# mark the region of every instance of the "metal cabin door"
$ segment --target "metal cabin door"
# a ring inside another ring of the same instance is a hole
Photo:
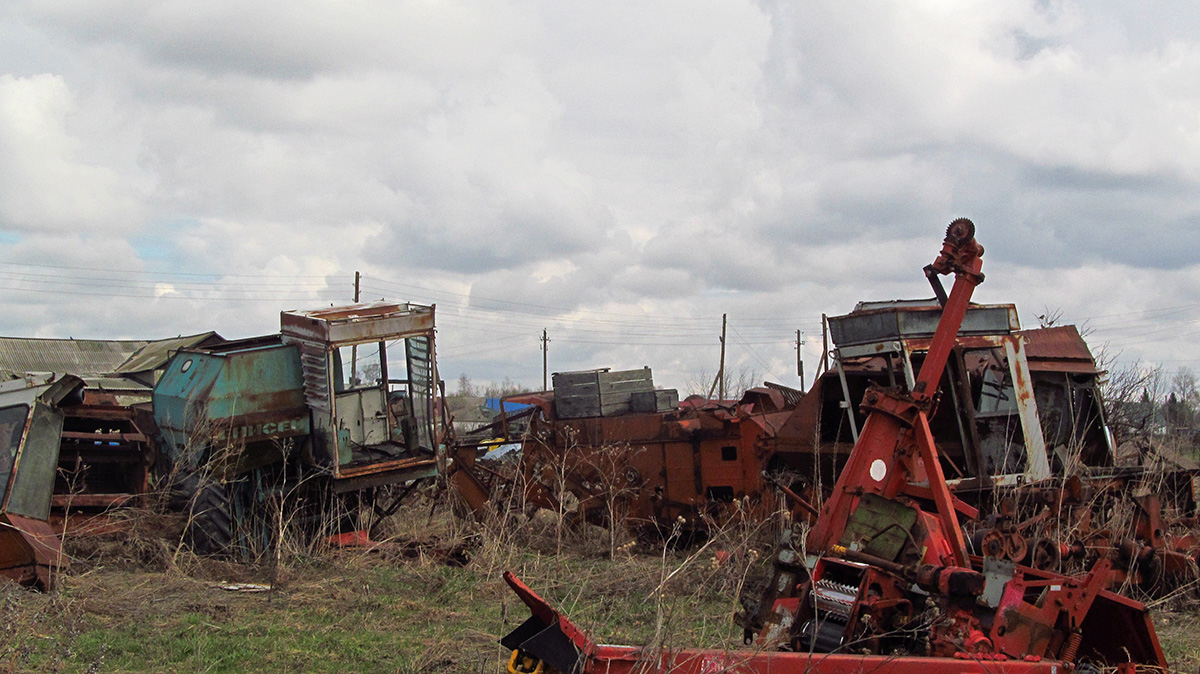
[[[335,365],[341,364],[337,379],[340,386],[335,389],[335,411],[337,422],[340,464],[355,463],[368,459],[371,454],[358,451],[361,447],[381,444],[389,440],[389,433],[384,346],[381,342],[336,349],[334,359]]]
[[[408,370],[408,381],[415,426],[414,449],[435,450],[434,407],[435,390],[432,345],[431,336],[425,335],[406,339],[406,362]]]

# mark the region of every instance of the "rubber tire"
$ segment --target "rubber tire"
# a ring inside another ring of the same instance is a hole
[[[234,539],[232,510],[229,492],[225,485],[215,482],[208,482],[195,489],[187,510],[188,518],[183,540],[199,555],[214,556],[226,556],[230,554]]]

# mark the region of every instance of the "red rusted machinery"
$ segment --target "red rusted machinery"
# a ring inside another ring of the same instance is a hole
[[[53,586],[58,571],[67,564],[59,541],[48,520],[65,408],[81,404],[83,381],[72,375],[41,373],[0,378],[0,577],[25,585],[48,589]]]
[[[756,672],[864,671],[915,672],[989,672],[1057,674],[1108,665],[1125,672],[1166,668],[1166,660],[1144,605],[1105,590],[1113,562],[1102,556],[1085,575],[1069,576],[1023,566],[1012,561],[971,556],[958,518],[976,518],[976,510],[958,499],[947,484],[928,420],[938,403],[938,386],[974,289],[982,280],[982,247],[975,242],[973,223],[962,218],[950,224],[941,252],[927,274],[940,292],[939,274],[956,276],[950,295],[939,292],[945,307],[912,389],[871,387],[862,400],[868,417],[844,469],[807,532],[801,522],[784,533],[775,561],[774,575],[757,607],[737,617],[754,649],[745,651],[655,650],[597,645],[511,574],[505,578],[534,615],[501,641],[512,650],[511,672],[557,671],[563,674],[639,671],[704,672],[732,669]]]
[[[530,394],[506,400],[534,405],[522,414],[528,420],[519,465],[498,480],[515,480],[523,486],[523,503],[555,511],[566,508],[565,500],[570,500],[570,515],[576,519],[606,526],[613,521],[639,532],[701,531],[737,512],[761,517],[775,510],[775,494],[763,477],[777,433],[794,407],[791,391],[764,387],[750,390],[740,401],[712,401],[689,399],[659,411],[602,416],[561,418],[562,398],[552,394]],[[449,478],[474,511],[490,501],[495,482],[475,460],[478,449],[469,439],[456,450]]]
[[[970,539],[972,549],[985,556],[1021,563],[1046,571],[1062,572],[1090,567],[1100,557],[1112,558],[1113,565],[1108,577],[1108,589],[1159,596],[1194,587],[1200,578],[1200,544],[1195,517],[1179,516],[1178,504],[1165,505],[1163,494],[1172,495],[1180,491],[1169,483],[1174,474],[1160,475],[1152,489],[1142,471],[1133,470],[1130,475],[1083,479],[1075,475],[1055,485],[1032,485],[1009,491],[997,501],[997,512],[976,524]]]
[[[807,393],[772,383],[747,391],[739,400],[719,401],[696,397],[659,407],[629,405],[631,395],[654,395],[648,368],[625,372],[593,371],[555,374],[555,390],[508,398],[504,403],[525,402],[523,410],[461,436],[450,467],[451,480],[475,512],[511,488],[518,475],[526,498],[520,503],[561,511],[599,525],[617,519],[638,531],[682,528],[702,532],[734,511],[751,517],[767,515],[775,507],[775,485],[782,484],[812,496],[833,483],[846,462],[866,414],[855,410],[871,383],[909,390],[916,384],[914,371],[926,357],[942,310],[937,300],[862,303],[850,314],[828,318],[834,346],[830,366]],[[945,474],[961,499],[990,513],[997,491],[1073,474],[1131,482],[1139,471],[1115,465],[1097,383],[1102,374],[1074,326],[1020,330],[1014,305],[969,305],[939,386],[946,398],[928,420]],[[489,444],[522,443],[521,459],[499,467],[476,461]],[[645,390],[632,394],[629,387],[642,383]]]

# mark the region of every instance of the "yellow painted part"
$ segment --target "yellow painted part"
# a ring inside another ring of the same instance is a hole
[[[522,657],[518,648],[512,652],[512,654],[507,665],[507,671],[511,674],[543,674],[544,664],[542,660],[537,659],[527,656]],[[530,669],[524,668],[532,665],[535,661],[537,665]]]

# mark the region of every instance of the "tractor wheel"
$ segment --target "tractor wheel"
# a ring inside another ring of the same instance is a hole
[[[185,541],[197,554],[220,556],[230,554],[234,539],[232,509],[229,493],[225,485],[217,482],[208,482],[197,487],[194,491],[187,510],[188,518],[184,536]]]

